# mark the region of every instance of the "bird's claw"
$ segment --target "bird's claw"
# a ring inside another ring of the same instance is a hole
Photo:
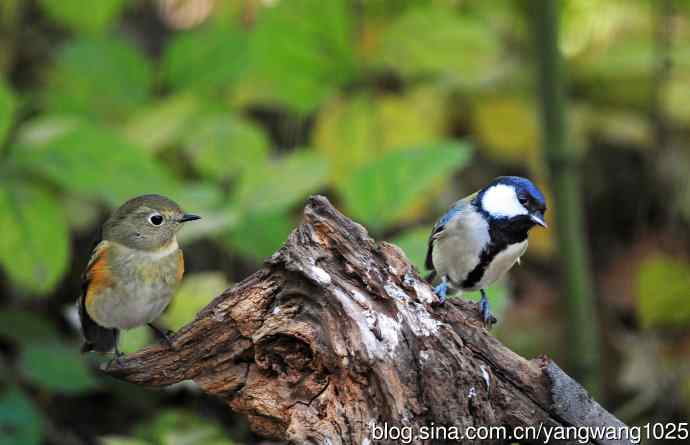
[[[480,307],[483,325],[488,329],[492,329],[491,328],[497,321],[496,317],[491,313],[490,306],[488,299],[484,290],[482,288],[481,292]]]
[[[439,298],[439,302],[440,304],[444,304],[445,302],[448,289],[448,282],[444,279],[441,283],[434,288],[434,292]]]
[[[119,367],[123,367],[124,366],[124,362],[122,360],[122,356],[123,358],[125,354],[120,351],[116,347],[114,357],[109,361],[108,362],[105,368],[105,370],[107,370],[113,367],[113,364],[116,364],[118,368]]]
[[[149,323],[148,326],[153,330],[155,334],[158,338],[160,342],[165,343],[170,349],[175,349],[171,337],[176,333],[171,330],[164,330],[152,323]]]
[[[162,342],[166,344],[169,348],[174,349],[175,349],[172,341],[171,336],[175,333],[172,331],[165,331],[161,337]]]

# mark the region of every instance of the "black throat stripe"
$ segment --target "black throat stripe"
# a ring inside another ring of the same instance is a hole
[[[461,288],[471,288],[479,282],[483,276],[492,261],[498,253],[507,247],[507,245],[501,245],[491,242],[481,251],[479,263],[470,271],[466,277],[461,283]]]
[[[518,243],[527,239],[527,230],[516,230],[518,231],[509,230],[506,223],[497,221],[489,224],[490,241],[481,252],[479,262],[468,274],[460,284],[461,289],[472,288],[482,279],[487,269],[498,253],[502,252],[510,245]]]

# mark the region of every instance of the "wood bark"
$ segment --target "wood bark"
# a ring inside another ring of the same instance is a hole
[[[518,426],[550,426],[623,425],[592,400],[583,389],[546,357],[527,361],[501,344],[482,327],[477,303],[453,299],[440,306],[433,292],[397,246],[384,242],[376,243],[362,226],[342,215],[321,195],[309,199],[302,224],[293,231],[284,246],[265,262],[265,267],[213,300],[195,319],[172,337],[173,347],[153,346],[113,362],[106,372],[130,382],[148,386],[164,386],[191,379],[206,392],[221,398],[235,411],[246,415],[253,430],[264,436],[293,443],[344,444],[402,443],[394,440],[374,440],[373,426],[411,427],[417,433],[422,426],[455,426],[460,431],[472,426],[505,426],[509,431]],[[465,440],[461,443],[502,443],[497,440]],[[416,440],[412,443],[446,443],[442,440]]]

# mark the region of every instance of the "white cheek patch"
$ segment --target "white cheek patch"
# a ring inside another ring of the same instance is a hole
[[[506,217],[510,218],[515,216],[528,214],[527,210],[519,201],[514,187],[503,184],[497,184],[486,190],[482,199],[482,208],[494,217]]]

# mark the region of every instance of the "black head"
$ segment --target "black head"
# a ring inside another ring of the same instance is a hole
[[[540,190],[528,179],[516,176],[502,176],[495,179],[479,192],[475,200],[475,205],[489,220],[512,230],[525,232],[536,225],[547,226],[544,220],[544,214],[546,210],[546,205],[544,197]]]

